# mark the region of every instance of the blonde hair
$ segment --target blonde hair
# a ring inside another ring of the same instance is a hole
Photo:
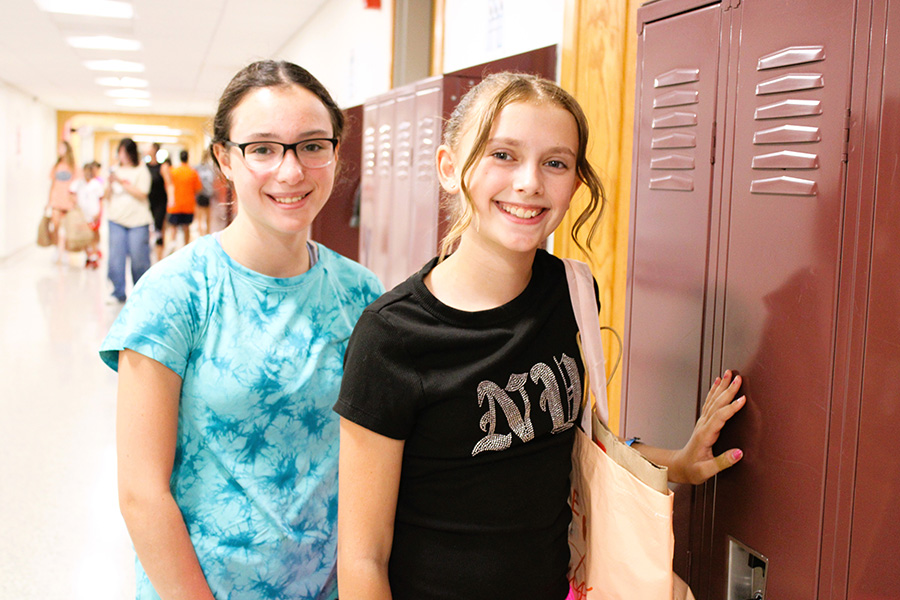
[[[577,100],[553,82],[533,75],[509,72],[503,72],[489,75],[465,94],[445,124],[443,141],[452,151],[457,152],[463,135],[470,127],[477,126],[473,145],[460,170],[460,193],[445,200],[450,216],[451,226],[441,242],[440,257],[441,261],[453,250],[463,233],[471,224],[474,214],[474,208],[469,192],[467,176],[483,155],[492,127],[503,108],[516,102],[548,103],[567,110],[574,117],[578,132],[578,146],[576,154],[576,176],[590,191],[590,201],[575,221],[571,233],[574,242],[586,253],[599,229],[600,220],[606,204],[606,198],[601,180],[587,160],[588,128],[586,117]],[[578,235],[592,217],[594,217],[584,245],[579,241]]]

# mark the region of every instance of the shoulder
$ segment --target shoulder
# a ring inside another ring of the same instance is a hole
[[[135,289],[135,293],[147,293],[144,288],[151,288],[154,292],[166,297],[188,294],[192,295],[208,285],[210,280],[214,278],[219,264],[213,244],[218,243],[210,236],[203,236],[194,242],[153,265],[142,277]]]
[[[356,262],[343,256],[321,244],[317,243],[319,251],[319,261],[329,277],[337,284],[342,287],[360,294],[369,300],[367,304],[384,293],[384,287],[378,278],[370,270]]]

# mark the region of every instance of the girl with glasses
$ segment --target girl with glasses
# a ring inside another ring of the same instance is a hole
[[[339,531],[339,577],[341,598],[410,600],[463,599],[564,600],[570,592],[567,577],[571,453],[584,385],[584,369],[576,337],[577,329],[562,261],[541,249],[545,239],[559,226],[579,185],[586,185],[592,198],[574,225],[573,238],[587,224],[589,247],[604,200],[600,182],[586,158],[588,135],[586,118],[574,98],[553,83],[530,76],[507,73],[489,76],[465,95],[445,126],[444,143],[437,151],[438,176],[456,211],[441,255],[364,311],[349,344],[337,411],[341,416]],[[696,484],[741,458],[732,450],[717,464],[710,449],[723,423],[743,405],[743,399],[731,404],[740,382],[728,374],[716,383],[694,434],[686,447],[675,453],[638,445],[651,459],[668,466],[672,479]]]
[[[335,598],[335,581],[338,423],[330,411],[338,392],[346,343],[360,312],[383,292],[373,273],[309,239],[310,225],[331,194],[344,117],[322,84],[301,67],[287,62],[261,61],[248,66],[234,77],[220,98],[210,150],[221,173],[230,182],[238,209],[235,220],[219,234],[206,236],[151,268],[126,304],[102,346],[101,358],[119,373],[117,432],[120,506],[137,552],[138,598],[248,599],[269,598]],[[329,160],[305,160],[316,140],[328,140]],[[281,156],[260,160],[268,150]]]

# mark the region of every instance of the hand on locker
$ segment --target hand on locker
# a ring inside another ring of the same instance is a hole
[[[699,484],[741,460],[743,453],[740,449],[730,449],[714,457],[712,447],[718,439],[721,430],[725,423],[743,407],[746,402],[746,396],[735,399],[741,385],[741,377],[726,369],[723,376],[715,381],[708,394],[690,439],[684,447],[676,453],[672,464],[669,468],[669,478],[672,482]]]
[[[743,396],[735,400],[735,396],[741,387],[741,377],[727,370],[721,378],[717,378],[709,392],[703,406],[700,416],[686,445],[681,450],[666,450],[646,445],[638,442],[635,446],[643,455],[653,462],[668,467],[668,477],[670,482],[681,483],[700,484],[721,471],[732,466],[742,458],[743,454],[740,449],[731,449],[717,456],[713,454],[712,448],[726,422],[744,406],[747,399]]]

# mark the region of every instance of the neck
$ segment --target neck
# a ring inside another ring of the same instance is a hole
[[[305,273],[310,267],[310,257],[306,246],[309,233],[308,229],[301,233],[286,235],[264,230],[242,217],[240,211],[237,217],[222,233],[220,238],[223,250],[234,260],[246,268],[267,276],[283,278],[292,277]]]
[[[438,300],[453,308],[473,312],[493,309],[510,302],[524,291],[531,279],[535,250],[523,253],[503,252],[481,247],[476,243],[468,240],[464,235],[457,250],[428,274],[425,280],[426,285]]]

